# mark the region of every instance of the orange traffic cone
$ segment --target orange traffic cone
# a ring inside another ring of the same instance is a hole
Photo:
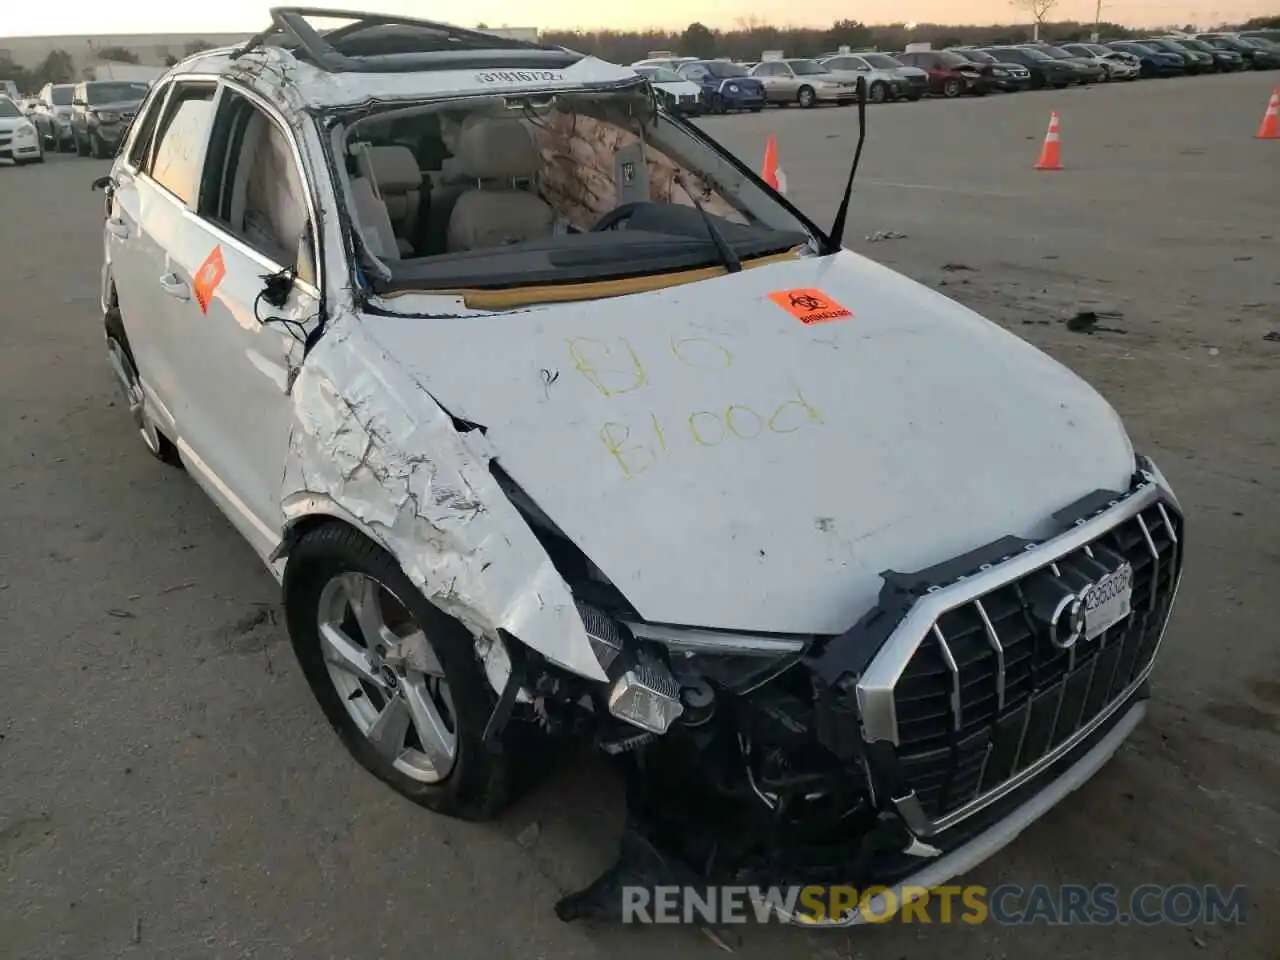
[[[770,135],[767,142],[765,152],[761,177],[768,185],[781,194],[786,194],[787,182],[785,174],[779,162],[776,136]]]
[[[1257,139],[1280,139],[1280,88],[1275,88],[1272,93],[1266,112],[1256,136]]]
[[[1060,158],[1059,115],[1055,110],[1051,115],[1049,125],[1039,158],[1035,166],[1037,170],[1057,171],[1062,169]]]

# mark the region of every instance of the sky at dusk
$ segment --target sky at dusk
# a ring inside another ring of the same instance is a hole
[[[477,24],[588,29],[654,27],[681,28],[694,19],[718,28],[730,28],[744,15],[780,25],[817,26],[847,17],[868,23],[913,22],[974,23],[1015,22],[1029,18],[1006,0],[906,0],[868,0],[855,6],[840,0],[790,0],[785,6],[785,17],[778,16],[779,6],[766,2],[754,7],[743,0],[647,0],[627,6],[586,4],[579,0],[431,0],[336,0],[325,5],[346,9],[368,9],[419,16],[469,26]],[[119,33],[253,32],[266,24],[268,4],[259,0],[223,0],[207,4],[144,2],[111,3],[100,0],[56,0],[41,2],[9,1],[0,17],[0,36]],[[1275,0],[1103,0],[1103,19],[1135,26],[1193,23],[1205,26],[1275,13]],[[1061,0],[1049,19],[1093,20],[1096,0]]]

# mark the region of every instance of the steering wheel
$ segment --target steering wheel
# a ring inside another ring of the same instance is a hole
[[[616,228],[623,223],[631,218],[640,208],[649,205],[644,201],[637,201],[623,204],[603,214],[589,232],[599,232]]]

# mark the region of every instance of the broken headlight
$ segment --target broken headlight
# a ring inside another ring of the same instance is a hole
[[[800,659],[811,640],[807,637],[750,634],[634,622],[624,624],[636,638],[665,646],[675,676],[683,684],[690,675],[703,678],[718,687],[739,694],[750,692],[777,676]]]

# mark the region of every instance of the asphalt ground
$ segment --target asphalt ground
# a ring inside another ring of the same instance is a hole
[[[974,884],[1246,884],[1248,923],[1094,927],[893,923],[846,932],[721,928],[617,928],[559,923],[551,906],[611,862],[623,812],[619,786],[592,757],[570,763],[493,825],[433,818],[357,769],[323,721],[288,647],[272,578],[189,478],[147,457],[128,421],[105,362],[97,303],[103,200],[88,188],[107,163],[53,155],[41,167],[0,167],[0,895],[0,958],[472,958],[535,960],[737,955],[764,958],[1135,958],[1280,957],[1280,675],[1275,608],[1280,555],[1280,344],[1263,338],[1280,326],[1280,144],[1252,139],[1278,74],[1246,74],[873,108],[850,220],[849,245],[961,300],[1063,360],[1103,391],[1176,486],[1188,517],[1186,578],[1155,676],[1151,714],[1114,760],[1095,778],[967,879]],[[755,166],[775,133],[792,198],[822,223],[830,221],[855,140],[856,110],[828,108],[709,118],[704,127]],[[1062,114],[1063,172],[1032,170],[1051,109]],[[1109,313],[1088,333],[1064,320],[1089,309]]]

